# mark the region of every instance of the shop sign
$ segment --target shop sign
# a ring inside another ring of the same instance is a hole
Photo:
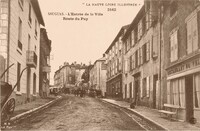
[[[175,67],[171,69],[169,69],[168,74],[169,75],[170,75],[181,72],[191,69],[192,69],[200,65],[200,58],[196,58],[198,59],[195,59],[186,63],[184,63]]]

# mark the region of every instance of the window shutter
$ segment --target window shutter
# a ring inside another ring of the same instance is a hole
[[[195,15],[195,16],[192,21],[193,21],[192,24],[193,22],[192,27],[192,32],[193,42],[192,40],[193,46],[193,51],[196,51],[198,48],[198,32],[197,19],[197,15]]]
[[[191,20],[187,22],[187,52],[188,54],[192,52],[192,21]]]
[[[148,98],[150,95],[150,80],[149,82],[150,78],[148,75],[147,79],[147,83],[146,88],[147,88],[146,90],[147,92],[146,93]]]
[[[177,60],[178,58],[178,30],[174,32],[174,60]]]
[[[150,57],[150,43],[148,41],[146,49],[147,49],[146,57],[147,56],[146,60],[149,61]]]
[[[141,58],[140,59],[142,65],[144,63],[143,58],[144,57],[143,54],[144,49],[143,51],[143,45],[140,49],[140,54]]]
[[[167,103],[170,104],[171,104],[171,97],[170,99],[171,95],[170,87],[171,89],[170,85],[170,81],[167,81]]]
[[[135,43],[134,38],[135,40],[134,35],[134,30],[132,30],[131,37],[131,42],[133,47]]]

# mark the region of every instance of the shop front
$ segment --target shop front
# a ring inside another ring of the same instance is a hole
[[[194,118],[198,121],[200,121],[200,54],[198,54],[193,56],[179,62],[178,63],[171,66],[167,69],[168,76],[167,79],[167,103],[180,106],[180,109],[178,113],[178,118],[186,121],[190,122],[195,119]]]
[[[109,97],[118,98],[122,98],[123,94],[122,96],[122,74],[119,75],[107,81],[106,85],[107,89],[107,96]]]

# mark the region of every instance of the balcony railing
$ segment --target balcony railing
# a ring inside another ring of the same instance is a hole
[[[49,65],[45,66],[42,68],[43,73],[44,72],[49,73],[51,72],[51,66],[47,66]]]
[[[37,64],[37,56],[35,52],[36,51],[32,51],[28,50],[27,53],[27,66],[36,68]]]

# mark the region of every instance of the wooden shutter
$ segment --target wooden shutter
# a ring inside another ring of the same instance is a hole
[[[146,60],[149,61],[150,57],[150,43],[148,42],[146,46]]]
[[[178,58],[178,30],[174,32],[174,60],[177,60]]]
[[[193,51],[196,51],[198,48],[198,32],[197,19],[197,15],[195,15],[192,21],[192,39],[193,47]]]
[[[187,52],[188,54],[192,52],[192,21],[191,20],[187,22]]]
[[[147,83],[146,88],[146,94],[148,98],[150,95],[150,77],[148,75],[147,80],[146,85]]]

